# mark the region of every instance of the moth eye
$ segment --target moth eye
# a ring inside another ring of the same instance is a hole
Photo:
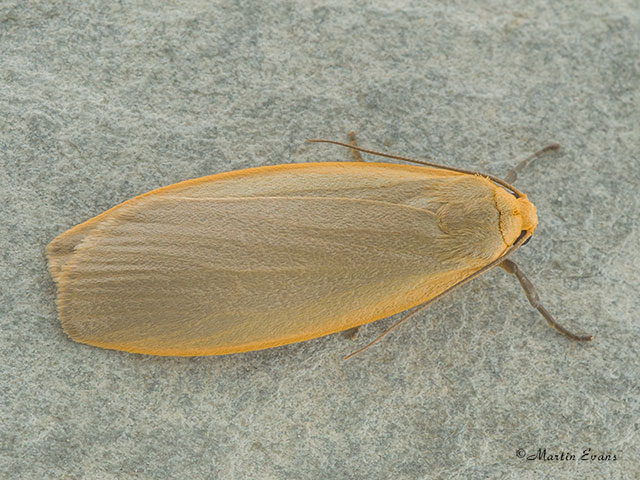
[[[520,241],[523,237],[527,235],[527,231],[526,230],[522,230],[520,235],[518,237],[514,242],[514,244]],[[529,241],[531,237],[529,237],[523,244],[523,245],[529,242]]]

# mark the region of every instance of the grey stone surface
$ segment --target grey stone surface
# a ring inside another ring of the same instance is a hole
[[[128,2],[73,1],[0,3],[0,321],[0,477],[11,479],[223,478],[298,479],[474,478],[563,479],[588,478],[634,479],[640,477],[639,405],[640,167],[640,6],[637,1],[353,2],[244,1]],[[515,280],[499,270],[490,272],[435,305],[374,348],[346,363],[341,358],[388,327],[390,319],[365,326],[356,345],[342,334],[256,353],[204,358],[162,358],[108,351],[74,343],[63,334],[55,310],[53,282],[46,269],[44,247],[54,236],[132,196],[176,181],[244,167],[282,163],[350,159],[348,150],[303,142],[308,137],[343,139],[349,130],[357,130],[362,145],[501,175],[523,157],[552,141],[562,143],[563,150],[533,163],[516,182],[537,205],[541,223],[533,239],[515,258],[536,284],[547,306],[567,327],[597,335],[592,345],[578,345],[555,333],[529,305]],[[518,448],[534,455],[540,447],[549,454],[574,453],[576,461],[517,459]],[[617,460],[580,461],[583,449]]]

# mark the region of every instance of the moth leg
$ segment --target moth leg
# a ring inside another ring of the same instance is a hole
[[[348,134],[349,144],[355,147],[357,147],[358,146],[355,131],[350,131]],[[351,152],[353,156],[354,156],[356,161],[365,162],[360,154],[360,152],[354,149],[351,149]]]
[[[560,149],[560,145],[556,143],[555,144],[551,144],[536,152],[520,162],[514,167],[508,171],[503,180],[508,183],[514,183],[517,178],[518,173],[524,168],[533,160],[547,153],[552,151],[556,151]]]
[[[349,330],[346,331],[346,335],[352,340],[356,340],[358,338],[359,334],[360,326],[349,329]]]
[[[499,266],[509,273],[515,275],[521,285],[530,304],[540,312],[550,326],[556,329],[561,333],[572,340],[581,341],[589,341],[593,339],[593,335],[578,335],[571,332],[556,322],[551,315],[540,302],[540,298],[533,285],[525,275],[515,263],[508,259],[506,259],[500,263]]]

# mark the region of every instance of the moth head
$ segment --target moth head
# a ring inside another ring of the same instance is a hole
[[[536,210],[535,206],[528,200],[527,196],[523,194],[517,198],[503,189],[499,188],[496,191],[496,203],[500,216],[499,225],[501,234],[506,245],[510,246],[514,244],[519,237],[525,232],[529,237],[533,234],[538,222]]]
[[[530,235],[532,235],[538,223],[537,211],[535,206],[529,201],[525,194],[517,199],[521,221],[521,230],[526,231]]]

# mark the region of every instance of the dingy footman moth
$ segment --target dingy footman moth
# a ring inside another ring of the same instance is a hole
[[[160,188],[127,201],[57,236],[47,248],[49,268],[57,286],[57,304],[64,331],[76,341],[110,349],[157,355],[217,355],[263,349],[305,340],[352,328],[410,309],[415,309],[370,344],[371,345],[427,304],[497,265],[516,275],[532,304],[541,312],[548,323],[573,340],[589,340],[593,337],[574,335],[556,323],[540,303],[529,281],[508,257],[530,238],[537,224],[536,209],[523,193],[503,180],[491,176],[375,152],[339,142],[311,140],[342,145],[360,151],[416,163],[422,166],[383,163],[335,162],[265,166],[207,176]]]

